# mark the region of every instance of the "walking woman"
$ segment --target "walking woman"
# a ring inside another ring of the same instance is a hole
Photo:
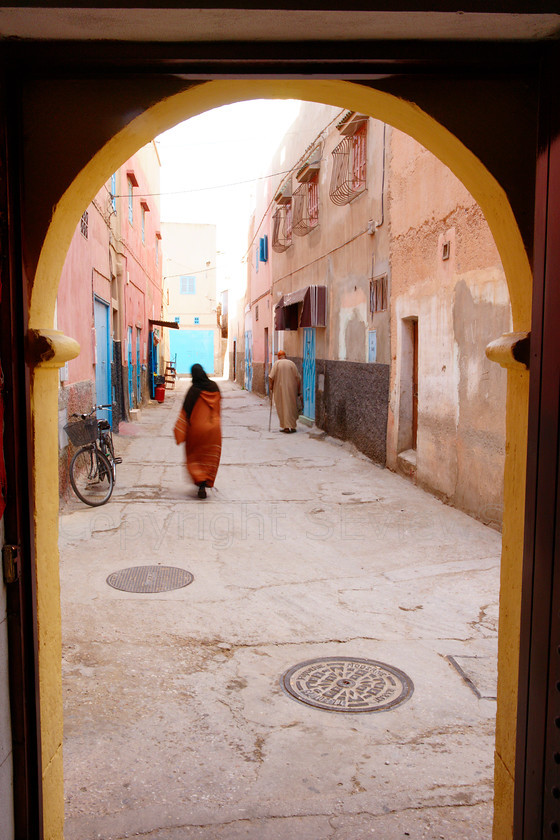
[[[196,364],[191,367],[192,384],[187,392],[181,413],[174,428],[174,432],[177,444],[186,443],[187,469],[193,481],[198,487],[198,498],[207,498],[206,488],[213,486],[219,465],[222,445],[220,411],[221,395],[217,384],[208,378],[201,364]]]

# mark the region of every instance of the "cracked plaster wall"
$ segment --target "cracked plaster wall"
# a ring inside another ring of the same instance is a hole
[[[501,523],[505,445],[506,372],[485,358],[486,344],[511,329],[511,310],[507,286],[499,256],[484,216],[471,195],[445,166],[407,135],[395,130],[391,131],[391,157],[389,185],[389,209],[391,229],[392,306],[391,321],[392,362],[388,426],[387,465],[397,470],[397,454],[405,447],[403,427],[411,422],[406,406],[411,374],[404,364],[404,319],[418,318],[418,404],[417,483],[479,519],[499,527]],[[443,242],[449,243],[449,259],[443,259]]]

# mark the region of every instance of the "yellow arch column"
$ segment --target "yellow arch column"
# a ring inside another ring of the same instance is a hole
[[[44,814],[44,835],[47,840],[62,838],[64,816],[62,748],[61,622],[58,544],[58,390],[59,368],[79,354],[80,346],[76,341],[55,330],[30,330],[27,339],[27,355],[32,371],[32,409],[35,459],[33,481],[36,577],[37,593],[37,620],[41,725],[41,750]]]
[[[215,107],[251,99],[297,99],[328,104],[368,114],[409,134],[446,164],[472,194],[485,215],[500,254],[509,289],[514,331],[529,331],[532,281],[528,258],[506,193],[487,169],[455,136],[414,104],[363,85],[333,80],[235,80],[206,82],[161,101],[134,120],[108,142],[81,171],[58,203],[45,239],[33,285],[29,317],[30,327],[42,333],[52,327],[57,290],[65,257],[78,219],[103,182],[140,147],[177,123]],[[62,727],[60,614],[57,540],[58,518],[56,442],[57,412],[57,368],[65,362],[61,339],[52,338],[57,348],[52,359],[37,366],[32,384],[32,405],[34,428],[34,488],[38,598],[39,663],[44,787],[45,837],[50,840],[62,839],[63,801],[61,749]],[[528,399],[528,372],[515,368],[508,370],[504,512],[500,600],[498,709],[496,739],[494,840],[509,840],[512,834],[517,688],[517,660],[510,651],[519,649],[519,634]]]

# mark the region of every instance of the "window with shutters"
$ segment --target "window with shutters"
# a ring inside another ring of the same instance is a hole
[[[387,274],[383,274],[372,278],[370,281],[370,312],[373,313],[383,311],[387,309],[388,303]]]
[[[184,294],[193,295],[196,293],[196,276],[180,276],[180,294]]]

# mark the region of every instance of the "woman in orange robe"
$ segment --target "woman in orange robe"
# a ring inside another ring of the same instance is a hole
[[[186,442],[187,468],[193,481],[198,487],[198,497],[202,499],[207,497],[206,488],[213,487],[220,461],[222,441],[220,413],[221,395],[217,384],[209,379],[201,365],[197,363],[191,367],[192,383],[185,397],[181,414],[174,430],[177,443]]]

